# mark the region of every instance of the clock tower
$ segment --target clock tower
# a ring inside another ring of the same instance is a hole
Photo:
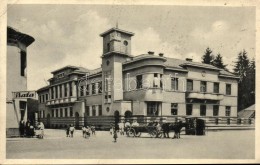
[[[104,38],[103,39],[103,43],[102,66],[102,73],[103,95],[103,105],[104,109],[111,109],[110,114],[113,115],[113,104],[116,100],[117,102],[123,99],[123,80],[122,63],[128,60],[131,60],[132,57],[131,52],[131,38],[134,34],[134,33],[119,29],[120,28],[112,28],[99,35]]]

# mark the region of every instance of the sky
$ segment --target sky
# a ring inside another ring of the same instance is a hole
[[[250,59],[255,58],[255,7],[232,7],[186,6],[126,5],[50,5],[36,4],[32,5],[24,4],[17,4],[13,5],[8,5],[7,16],[7,24],[21,32],[28,34],[35,38],[35,42],[27,48],[27,64],[28,90],[36,90],[48,84],[48,79],[52,77],[51,71],[58,69],[67,65],[81,66],[90,69],[94,69],[100,67],[101,63],[102,47],[102,38],[98,35],[115,26],[117,22],[120,29],[126,30],[135,33],[132,39],[132,55],[138,55],[153,51],[157,54],[162,53],[167,57],[183,59],[188,58],[193,58],[193,61],[201,62],[201,57],[204,53],[207,47],[211,49],[214,55],[220,53],[223,57],[224,64],[228,64],[228,69],[232,71],[239,52],[246,50]]]

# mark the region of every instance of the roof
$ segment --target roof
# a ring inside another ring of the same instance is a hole
[[[243,110],[238,112],[238,118],[254,118],[255,112],[255,104],[252,105]]]
[[[123,63],[126,64],[131,63],[137,61],[148,59],[151,58],[149,59],[153,58],[156,59],[161,59],[165,61],[167,60],[165,59],[167,58],[158,56],[146,54],[142,54],[137,56],[136,56],[131,59],[133,60],[129,60]]]
[[[67,66],[60,68],[51,72],[53,74],[59,71],[70,68],[73,69],[79,69],[79,67],[75,66],[67,65]]]
[[[254,110],[255,110],[255,104],[252,105],[245,109],[243,109],[247,111]]]
[[[89,74],[92,75],[102,72],[102,68],[96,68],[98,69],[90,70],[89,69]]]
[[[109,33],[114,32],[112,31],[116,31],[127,34],[131,36],[135,35],[134,34],[134,33],[127,31],[116,28],[112,28],[100,34],[101,37],[103,37]]]
[[[7,28],[7,43],[15,43],[16,45],[17,41],[24,43],[26,46],[27,47],[36,40],[32,37],[26,34],[22,33],[15,29],[9,26]]]
[[[46,86],[45,86],[37,90],[37,92],[47,90],[49,89],[49,85],[48,85]]]

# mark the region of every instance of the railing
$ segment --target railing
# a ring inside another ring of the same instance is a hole
[[[79,129],[84,125],[95,125],[96,129],[99,130],[108,130],[115,121],[115,120],[114,116],[87,116],[85,117],[70,117],[52,118],[46,119],[48,118],[40,118],[39,121],[42,121],[46,127],[47,128],[65,128],[69,125],[72,124],[78,128]],[[197,117],[197,118],[205,120],[206,127],[227,127],[250,126],[254,127],[255,123],[255,119],[241,119],[234,117]],[[138,116],[136,115],[129,118],[125,118],[124,116],[120,116],[120,120],[121,122],[125,122],[127,121],[131,123],[135,120],[141,125],[145,125],[151,122],[156,121],[160,122],[161,121],[165,121],[170,123],[174,123],[180,121],[186,122],[186,118],[190,118],[191,117],[183,116]]]

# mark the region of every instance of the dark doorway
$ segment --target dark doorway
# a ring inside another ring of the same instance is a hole
[[[79,113],[77,112],[75,112],[75,128],[77,128],[78,130],[79,126]]]

